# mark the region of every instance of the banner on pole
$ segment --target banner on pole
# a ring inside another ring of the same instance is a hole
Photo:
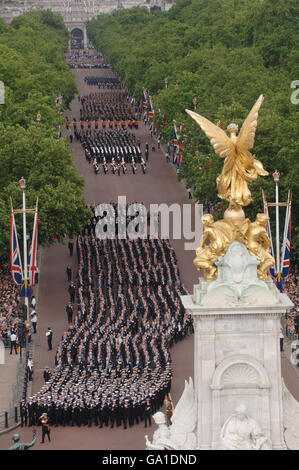
[[[10,249],[11,271],[12,279],[15,285],[22,285],[23,281],[23,274],[22,267],[21,256],[19,248],[17,232],[16,227],[14,214],[12,209],[11,215],[10,238]]]
[[[33,230],[32,241],[31,247],[29,255],[28,271],[29,275],[29,284],[30,286],[34,286],[36,281],[37,265],[37,243],[38,225],[38,221],[37,202],[35,211],[34,222]]]

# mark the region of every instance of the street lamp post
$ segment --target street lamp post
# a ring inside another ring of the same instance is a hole
[[[168,86],[168,78],[166,78],[164,79],[165,87],[166,89]]]
[[[280,273],[280,244],[279,217],[279,195],[278,184],[280,176],[280,174],[276,169],[273,174],[273,178],[276,186],[275,191],[275,195],[276,215],[276,268],[277,274]]]
[[[197,99],[195,96],[193,99],[193,103],[194,111],[196,111],[197,103]]]

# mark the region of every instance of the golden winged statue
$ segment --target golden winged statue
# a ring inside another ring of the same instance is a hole
[[[264,170],[262,163],[254,158],[256,157],[249,152],[254,146],[255,131],[257,126],[258,112],[264,99],[263,95],[260,95],[244,122],[238,135],[238,126],[232,123],[227,128],[229,136],[221,128],[214,124],[204,117],[190,110],[185,110],[197,123],[206,134],[214,148],[216,154],[225,159],[221,174],[217,177],[217,181],[218,196],[222,199],[229,201],[229,209],[241,210],[241,206],[248,206],[252,200],[250,191],[246,183],[256,180],[259,175],[264,176],[268,175],[268,172]]]

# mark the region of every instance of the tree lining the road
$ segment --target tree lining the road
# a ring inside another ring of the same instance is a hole
[[[82,229],[89,219],[90,213],[82,196],[84,180],[78,173],[73,160],[71,151],[66,140],[59,137],[59,132],[65,120],[59,113],[55,103],[60,92],[63,98],[62,107],[66,109],[77,91],[77,87],[74,76],[65,62],[64,54],[68,46],[69,34],[60,15],[47,10],[33,12],[14,18],[9,25],[0,22],[0,77],[5,87],[5,104],[0,106],[0,255],[9,251],[9,231],[10,197],[12,197],[14,208],[20,208],[22,204],[22,193],[18,183],[22,175],[26,180],[27,207],[34,207],[37,195],[39,199],[39,242],[43,245],[49,245],[57,239],[62,241],[65,234],[70,235]],[[16,215],[16,224],[21,223],[21,216]],[[27,224],[31,228],[31,215]],[[38,112],[42,118],[37,122]]]
[[[298,205],[299,181],[298,105],[291,103],[291,83],[298,78],[298,34],[297,29],[299,9],[297,0],[214,0],[179,0],[169,11],[150,14],[146,8],[136,8],[118,11],[92,19],[87,25],[88,36],[97,48],[106,55],[111,65],[125,82],[130,92],[141,100],[144,86],[153,97],[158,131],[162,133],[166,141],[173,140],[173,119],[184,127],[183,138],[184,142],[183,157],[179,178],[185,178],[188,187],[195,185],[194,197],[201,202],[216,206],[218,202],[215,179],[220,172],[223,162],[213,151],[207,138],[197,125],[185,112],[186,108],[193,109],[193,98],[197,98],[197,112],[214,122],[230,123],[235,122],[240,126],[260,93],[266,97],[260,111],[254,153],[271,175],[250,184],[254,202],[246,209],[246,215],[253,219],[256,213],[263,210],[261,192],[262,187],[269,202],[275,198],[272,174],[276,168],[280,171],[280,199],[286,201],[288,188],[293,191],[293,218],[292,251],[298,257],[299,251],[299,209]],[[222,216],[223,211],[215,214],[215,218]],[[164,81],[168,79],[167,89]]]

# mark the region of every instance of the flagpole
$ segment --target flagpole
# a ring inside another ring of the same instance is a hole
[[[24,282],[25,294],[24,301],[26,306],[27,320],[28,322],[29,320],[29,302],[27,294],[28,280],[28,269],[27,248],[27,240],[26,219],[26,198],[25,193],[26,183],[24,179],[25,178],[21,178],[20,183],[21,189],[22,187],[23,201],[23,247],[24,265],[23,263],[24,269],[24,274],[23,278]]]
[[[276,185],[275,192],[276,215],[276,262],[277,276],[279,272],[280,274],[280,239],[279,232],[280,234],[279,227],[279,194],[278,185],[280,174],[276,170],[273,174],[273,178]]]

